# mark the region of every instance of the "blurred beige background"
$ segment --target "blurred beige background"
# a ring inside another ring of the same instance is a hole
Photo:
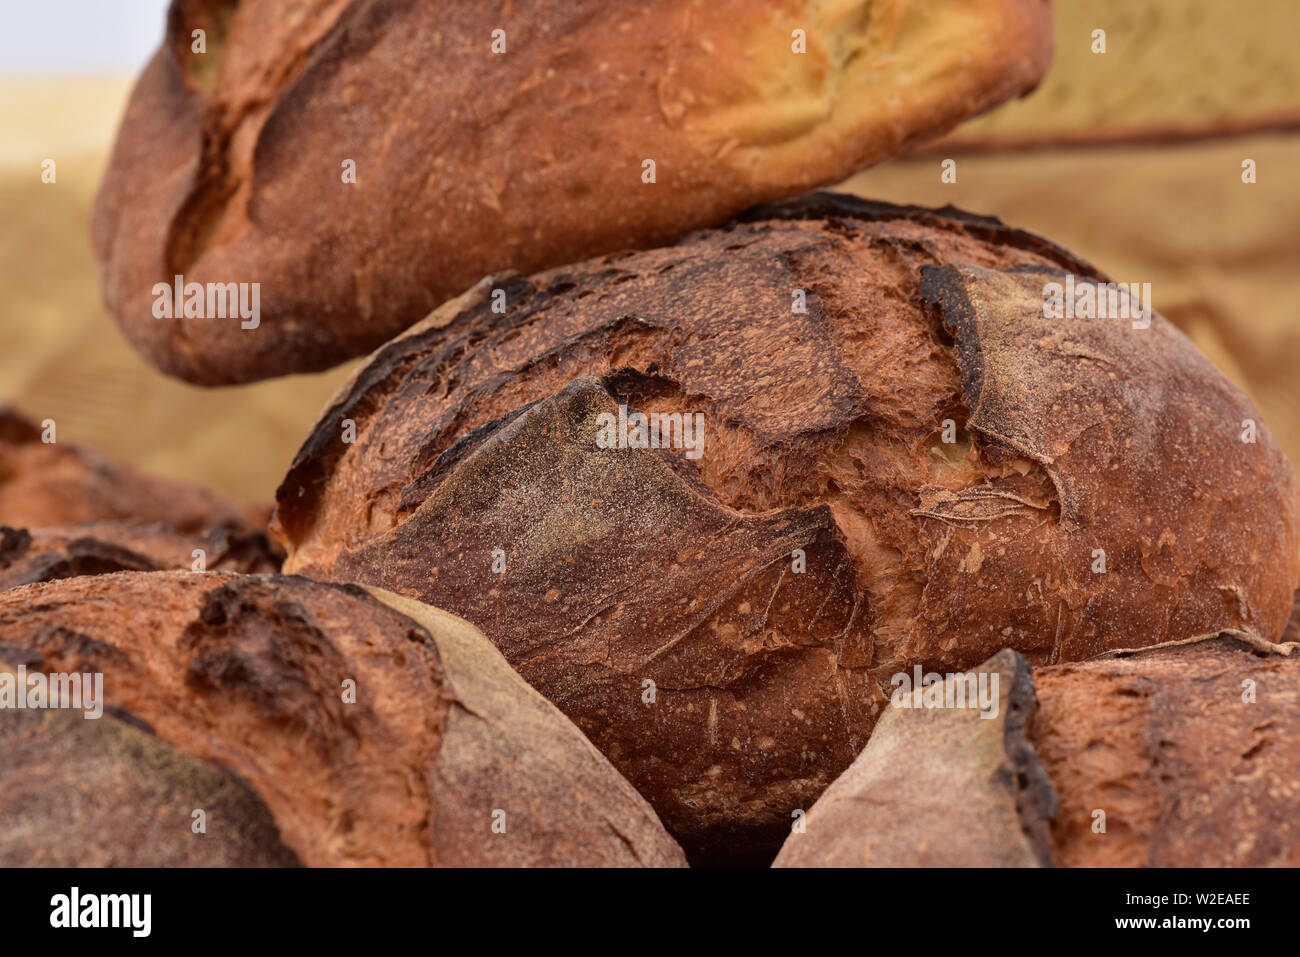
[[[1290,46],[1300,25],[1300,4],[1261,0],[1216,5],[1187,0],[1087,4],[1065,0],[1057,20],[1058,59],[1045,85],[1032,97],[972,123],[948,139],[854,177],[845,188],[875,198],[928,205],[952,204],[1043,233],[1086,257],[1118,281],[1151,282],[1155,308],[1182,327],[1229,376],[1251,394],[1294,462],[1300,462],[1300,196],[1300,136],[1288,131],[1300,112],[1298,86],[1269,66],[1281,51],[1294,67]],[[0,402],[12,402],[34,419],[55,418],[60,439],[82,443],[142,468],[206,484],[241,501],[267,501],[324,401],[355,364],[325,373],[218,390],[198,389],[159,375],[130,350],[101,305],[88,237],[89,211],[130,79],[0,79],[0,208],[5,212],[0,241]],[[1100,57],[1088,51],[1093,25],[1107,27],[1110,52]],[[41,162],[49,157],[57,162],[57,183],[41,183]],[[1249,157],[1257,163],[1258,183],[1241,182],[1241,162]],[[940,182],[940,161],[956,159],[957,183]],[[1160,90],[1179,90],[1161,113]],[[1213,70],[1196,50],[1214,47]]]

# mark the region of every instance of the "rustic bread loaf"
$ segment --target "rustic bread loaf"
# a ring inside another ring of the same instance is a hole
[[[258,574],[278,572],[282,557],[262,532],[253,532],[237,526],[220,525],[204,534],[180,534],[163,525],[140,525],[128,522],[94,522],[70,526],[58,526],[29,530],[0,525],[0,591],[15,586],[70,577],[126,571],[176,570],[223,571]]]
[[[1227,867],[1296,866],[1300,861],[1300,656],[1263,655],[1238,639],[1226,637],[1108,655],[1085,662],[1043,666],[1030,675],[1019,656],[1005,650],[974,673],[998,676],[1003,709],[987,721],[978,708],[950,706],[961,699],[942,685],[945,707],[887,707],[862,755],[820,798],[777,855],[776,866],[1126,866]]]
[[[222,525],[251,532],[265,527],[266,512],[259,507],[238,508],[201,487],[141,473],[110,461],[92,451],[59,439],[56,422],[53,434],[13,409],[0,405],[0,525],[33,528],[91,522],[123,520],[145,524],[163,523],[180,533],[201,533]]]
[[[257,0],[175,0],[162,46],[136,85],[97,201],[92,232],[106,302],[131,341],[162,371],[200,383],[232,383],[325,367],[372,349],[493,269],[535,270],[613,250],[666,243],[692,228],[720,223],[748,206],[828,184],[1036,85],[1051,55],[1050,5],[1044,0],[897,0],[888,4],[818,0],[662,0],[640,4],[534,0],[506,5],[362,0]],[[258,318],[198,316],[159,318],[154,284],[173,285],[177,275],[196,283],[260,283]],[[206,52],[196,53],[195,29],[205,31]]]
[[[371,357],[324,412],[281,485],[273,528],[290,549],[287,569],[339,580],[371,583],[445,607],[477,624],[523,675],[574,720],[647,797],[689,852],[731,854],[779,847],[794,810],[807,807],[859,753],[886,697],[882,684],[913,665],[968,669],[1008,645],[1038,664],[1083,659],[1108,650],[1233,629],[1265,642],[1279,638],[1300,573],[1296,479],[1265,427],[1251,444],[1239,440],[1251,404],[1157,314],[1143,330],[1124,320],[1043,319],[1043,284],[1072,274],[1085,284],[1100,274],[1061,248],[990,219],[820,194],[654,251],[606,257],[536,275],[492,277]],[[703,414],[702,448],[602,448],[598,438],[621,404],[644,413]],[[494,312],[494,287],[507,291],[508,311]]]
[[[102,673],[105,702],[149,727],[168,752],[225,768],[245,783],[269,810],[284,846],[305,865],[679,865],[684,859],[647,804],[574,727],[521,680],[483,637],[460,619],[396,596],[288,577],[176,572],[126,572],[24,586],[0,594],[0,657],[13,666],[47,674]],[[158,789],[149,781],[124,784],[109,794]],[[25,748],[21,731],[1,740]],[[119,855],[100,844],[90,858]],[[140,856],[169,856],[166,844]],[[39,838],[48,844],[62,839],[58,831]],[[59,799],[61,783],[46,798]]]

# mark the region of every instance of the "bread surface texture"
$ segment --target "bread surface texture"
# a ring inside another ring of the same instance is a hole
[[[1260,655],[1238,640],[1224,637],[1203,643],[1149,650],[1038,669],[1034,675],[1040,703],[1032,739],[1039,761],[1053,780],[1061,805],[1052,827],[1053,855],[1059,866],[1180,867],[1300,867],[1300,655]]]
[[[0,651],[8,665],[48,675],[102,674],[104,705],[156,738],[145,745],[196,767],[215,767],[235,776],[266,810],[292,861],[311,866],[676,866],[685,861],[646,803],[569,721],[524,683],[481,635],[460,619],[396,596],[291,577],[179,572],[124,572],[22,586],[0,594]],[[104,798],[152,787],[124,764],[112,769],[121,785]],[[88,849],[86,860],[123,859],[110,832]],[[21,754],[26,734],[21,727],[0,739]],[[169,831],[158,849],[141,848],[138,856],[168,858]],[[136,826],[139,807],[114,808]],[[45,799],[62,799],[58,782]],[[5,710],[2,721],[24,713]]]
[[[833,182],[1037,85],[1051,56],[1050,5],[1044,0],[780,0],[657,0],[642,4],[533,0],[506,5],[398,0],[175,0],[164,40],[133,91],[94,212],[93,237],[106,303],[133,344],[162,371],[201,384],[223,384],[323,368],[367,352],[493,270],[533,271],[619,249],[653,246],[725,220],[747,207]],[[257,320],[206,307],[155,315],[159,294],[181,276],[186,284],[260,283]],[[195,52],[194,30],[206,31],[204,52]]]
[[[1236,637],[1221,637],[1107,655],[1088,661],[1029,668],[1024,659],[1007,649],[966,675],[936,674],[897,690],[858,760],[824,793],[781,849],[775,867],[873,866],[905,867],[1018,866],[1202,868],[1296,866],[1299,856],[1300,769],[1300,656],[1264,652]]]
[[[478,625],[523,675],[574,720],[647,797],[688,850],[776,848],[791,823],[860,753],[896,673],[913,668],[967,669],[1007,646],[1042,665],[1233,628],[1273,643],[1284,627],[1299,574],[1295,476],[1266,427],[1243,444],[1242,421],[1258,419],[1248,400],[1157,313],[1143,329],[1124,319],[1044,319],[1043,285],[1073,275],[1081,284],[1105,279],[1091,266],[1045,240],[983,217],[816,195],[653,251],[608,256],[532,276],[494,276],[374,354],[325,410],[280,487],[273,529],[288,547],[290,571],[382,586],[449,609]],[[703,419],[702,445],[600,442],[603,425],[637,413]],[[507,312],[492,310],[492,288],[508,290]],[[356,442],[341,441],[341,422],[356,422]]]
[[[203,534],[181,534],[161,524],[145,525],[129,522],[104,521],[65,526],[52,526],[30,530],[0,525],[0,590],[38,582],[123,571],[185,570],[198,571],[218,570],[254,574],[278,572],[283,557],[263,533],[221,524]]]

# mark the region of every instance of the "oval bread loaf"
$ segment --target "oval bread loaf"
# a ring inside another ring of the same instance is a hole
[[[177,572],[122,572],[23,586],[0,594],[0,656],[11,667],[42,675],[102,674],[103,703],[156,736],[155,750],[199,793],[213,790],[195,769],[216,765],[247,785],[242,807],[260,799],[292,858],[305,865],[481,866],[682,865],[685,859],[646,803],[570,722],[520,679],[485,639],[462,620],[398,596],[289,577]],[[117,806],[131,834],[153,833],[163,844],[133,853],[135,859],[169,859],[178,836],[151,829],[136,816],[151,811],[147,804]],[[135,778],[135,761],[124,758],[108,797],[163,790],[163,784]],[[128,857],[111,831],[100,835],[80,863]],[[23,729],[0,733],[0,767],[25,753]],[[33,840],[27,820],[0,812],[0,829],[20,827],[25,833],[0,837],[0,849]],[[56,845],[66,837],[48,814],[37,844]],[[65,801],[70,781],[51,780],[45,801]],[[213,815],[211,827],[238,827],[239,815]],[[188,828],[190,809],[169,818]],[[3,710],[0,723],[24,713]],[[14,791],[0,786],[0,803]],[[30,788],[17,795],[31,805]],[[75,855],[61,847],[58,859]]]
[[[1265,426],[1243,443],[1243,422],[1259,419],[1248,400],[1157,313],[1144,328],[1126,319],[1044,319],[1045,285],[1106,281],[1094,268],[1049,242],[987,218],[817,194],[658,250],[604,257],[530,277],[493,276],[372,356],[323,413],[281,485],[273,527],[289,548],[288,570],[388,588],[452,610],[479,626],[527,680],[565,711],[634,783],[692,854],[775,851],[791,822],[861,751],[895,674],[913,668],[968,669],[1008,645],[1038,664],[1080,660],[1107,650],[1233,630],[1266,643],[1279,638],[1300,573],[1296,480]],[[346,419],[356,422],[356,442],[341,441]]]
[[[133,91],[96,205],[92,233],[106,302],[132,343],[162,371],[213,385],[319,369],[374,348],[492,270],[511,268],[529,272],[613,250],[665,243],[696,227],[718,224],[750,205],[826,185],[1037,85],[1052,51],[1048,0],[777,0],[659,0],[635,4],[587,0],[525,0],[507,5],[426,0],[174,0],[164,42]]]

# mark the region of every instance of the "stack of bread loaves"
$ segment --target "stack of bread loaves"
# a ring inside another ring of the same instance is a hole
[[[1064,248],[985,216],[808,193],[1036,85],[1051,54],[1046,0],[525,2],[507,5],[306,0],[175,0],[165,41],[135,90],[94,214],[106,302],[132,342],[161,369],[199,384],[226,384],[323,367],[374,350],[319,416],[279,488],[269,527],[214,500],[41,442],[40,427],[10,417],[0,427],[0,690],[22,674],[101,676],[100,723],[0,713],[0,863],[319,865],[656,865],[776,863],[790,865],[1296,864],[1300,754],[1288,742],[1300,723],[1286,630],[1300,573],[1300,488],[1283,453],[1246,398],[1142,298]],[[56,769],[83,760],[96,794]],[[1206,727],[1228,728],[1229,743],[1208,744]]]

